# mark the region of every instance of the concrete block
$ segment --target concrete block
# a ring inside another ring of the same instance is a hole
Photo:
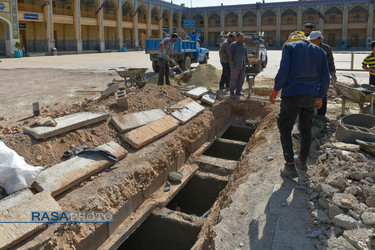
[[[53,197],[67,190],[83,180],[100,171],[109,166],[113,165],[113,163],[107,160],[99,154],[82,154],[66,161],[53,166],[41,172],[35,181],[33,185],[38,191],[47,190],[51,192]],[[115,142],[112,141],[98,147],[108,151],[115,155],[119,160],[124,158],[127,154],[126,150]]]
[[[216,95],[212,93],[208,93],[210,94],[203,95],[201,99],[201,101],[208,104],[212,106],[215,103],[216,99]]]
[[[118,84],[114,84],[112,85],[102,92],[101,91],[101,95],[100,99],[104,99],[108,97],[113,94],[118,90],[119,86]]]
[[[193,102],[190,103],[184,106],[184,108],[179,110],[174,111],[171,115],[177,119],[183,124],[187,122],[191,119],[195,117],[201,113],[205,108],[201,105],[193,101]]]
[[[25,198],[22,202],[17,204],[13,206],[0,211],[0,245],[0,249],[7,249],[33,234],[41,229],[41,223],[1,223],[2,222],[27,222],[32,220],[31,216],[32,212],[39,211],[61,211],[61,208],[55,200],[54,200],[49,192],[41,192],[31,197]]]
[[[117,117],[112,117],[111,123],[115,126],[120,133],[124,133],[128,131],[145,125],[162,118],[166,116],[166,114],[160,109],[154,109],[152,110],[144,111],[140,112],[123,115],[121,115]]]
[[[125,91],[121,91],[116,94],[117,100],[117,107],[119,108],[128,109],[128,98]]]
[[[0,200],[0,211],[3,210],[7,209],[13,206],[15,206],[21,203],[26,199],[33,197],[34,195],[31,190],[27,188],[27,189],[22,190],[15,192],[8,196]]]
[[[216,172],[222,174],[227,175],[231,174],[236,167],[237,167],[237,161],[229,160],[203,155],[201,155],[196,161],[200,168],[210,171]]]
[[[73,130],[103,121],[110,117],[110,113],[99,113],[83,112],[69,115],[62,117],[56,118],[57,125],[56,127],[44,126],[38,126],[28,127],[24,129],[24,132],[31,135],[37,139],[43,139],[58,135]]]
[[[368,129],[367,128],[349,125],[345,125],[341,123],[340,123],[337,129],[336,134],[336,138],[340,141],[345,143],[349,143],[356,144],[356,139],[362,140],[371,139],[375,139],[375,133]]]
[[[198,99],[204,95],[210,92],[211,90],[207,88],[203,87],[198,87],[196,88],[195,88],[187,92],[186,93],[187,96]]]
[[[150,142],[155,140],[168,133],[178,127],[178,121],[173,118],[173,117],[169,115],[160,119],[148,124],[144,126],[131,131],[122,136],[125,141],[135,148],[139,148],[145,145]]]

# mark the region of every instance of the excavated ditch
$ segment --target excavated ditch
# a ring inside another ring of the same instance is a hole
[[[228,102],[224,101],[205,111],[200,115],[162,138],[136,151],[130,151],[127,157],[118,165],[100,172],[58,196],[57,201],[64,211],[111,211],[114,215],[114,223],[96,224],[78,224],[68,228],[58,225],[46,228],[20,243],[16,247],[36,249],[65,249],[69,248],[82,249],[149,249],[159,245],[161,249],[188,249],[209,244],[213,223],[218,220],[218,212],[228,204],[228,197],[235,187],[234,183],[250,171],[241,171],[235,167],[230,171],[218,172],[227,162],[241,166],[242,155],[247,153],[262,137],[261,135],[272,119],[272,108],[261,102],[253,101],[242,101]],[[173,184],[171,192],[162,192],[170,172],[178,170],[183,166],[193,170],[184,172],[186,179],[180,184]],[[202,168],[198,161],[201,155],[220,160],[212,170]],[[119,142],[125,147],[124,142]]]

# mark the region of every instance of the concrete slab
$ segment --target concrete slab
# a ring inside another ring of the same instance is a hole
[[[178,110],[174,111],[171,115],[177,119],[183,124],[187,122],[191,119],[200,114],[205,108],[201,105],[193,101],[186,105],[185,105],[183,109]]]
[[[31,216],[32,212],[39,211],[61,211],[61,208],[55,200],[54,200],[49,192],[42,192],[23,200],[22,203],[13,206],[0,211],[0,245],[0,249],[7,249],[33,234],[41,229],[41,223],[1,223],[2,222],[30,222],[32,218]]]
[[[211,90],[207,88],[203,87],[198,87],[196,88],[195,88],[187,92],[186,93],[187,96],[198,99],[204,95],[210,92]]]
[[[238,162],[233,160],[229,160],[203,155],[201,155],[196,161],[200,168],[207,170],[207,171],[211,171],[222,174],[227,175],[231,174],[233,171],[237,166]]]
[[[125,141],[135,148],[139,148],[156,139],[168,133],[178,127],[178,121],[169,115],[160,119],[141,127],[131,131],[122,136]]]
[[[28,127],[24,129],[25,133],[32,135],[35,139],[43,139],[58,135],[66,132],[93,124],[94,124],[107,119],[111,115],[108,113],[100,113],[83,112],[69,115],[62,117],[56,118],[57,126],[55,127],[46,126],[42,126]]]
[[[216,95],[212,93],[208,93],[210,94],[203,95],[201,99],[201,101],[208,104],[212,106],[215,103],[216,99]]]
[[[171,108],[182,108],[186,105],[194,101],[192,99],[188,97],[188,98],[185,99],[175,104],[176,105],[171,106]]]
[[[27,188],[28,189],[21,190],[14,193],[0,200],[0,211],[16,205],[23,202],[24,200],[34,196],[34,195],[31,190]]]
[[[101,93],[101,97],[99,98],[104,99],[108,97],[113,94],[118,90],[119,86],[118,84],[114,84],[112,85],[102,92]]]
[[[83,180],[100,171],[109,166],[114,164],[98,154],[82,154],[77,156],[66,161],[53,166],[41,172],[39,176],[36,179],[33,185],[38,191],[47,190],[51,192],[53,197],[67,190]],[[99,148],[104,149],[110,152],[118,158],[119,160],[124,158],[128,152],[123,147],[112,141],[98,147]]]
[[[152,110],[144,111],[140,112],[123,115],[121,115],[117,117],[112,117],[111,123],[115,126],[120,133],[123,133],[150,123],[166,116],[166,114],[160,109],[154,109]]]

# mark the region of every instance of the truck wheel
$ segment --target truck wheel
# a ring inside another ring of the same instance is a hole
[[[200,64],[207,64],[208,58],[207,59],[207,54],[205,54],[204,59],[201,63],[200,61]]]
[[[152,67],[155,73],[158,73],[159,71],[159,66],[157,62],[155,61],[152,62]]]
[[[191,60],[189,56],[186,56],[182,61],[180,64],[182,70],[185,71],[190,69],[191,65]]]
[[[268,60],[268,56],[266,56],[264,61],[262,63],[262,67],[265,68],[266,68]]]

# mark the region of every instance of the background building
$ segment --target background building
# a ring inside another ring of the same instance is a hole
[[[162,37],[164,33],[174,32],[182,28],[184,19],[194,19],[196,23],[196,28],[185,29],[186,32],[201,33],[202,39],[206,46],[212,47],[220,45],[220,32],[264,32],[266,42],[270,48],[280,48],[290,32],[302,29],[304,23],[311,22],[323,33],[327,43],[334,47],[339,47],[343,44],[352,48],[367,48],[375,33],[374,4],[375,0],[361,0],[301,1],[274,3],[261,3],[245,5],[222,6],[198,8],[189,8],[157,0],[16,0],[0,0],[0,54],[13,55],[15,41],[21,41],[29,52],[50,52],[52,47],[56,47],[58,51],[65,51],[81,53],[87,51],[96,51],[119,50],[124,43],[129,47],[144,47],[145,37]]]

